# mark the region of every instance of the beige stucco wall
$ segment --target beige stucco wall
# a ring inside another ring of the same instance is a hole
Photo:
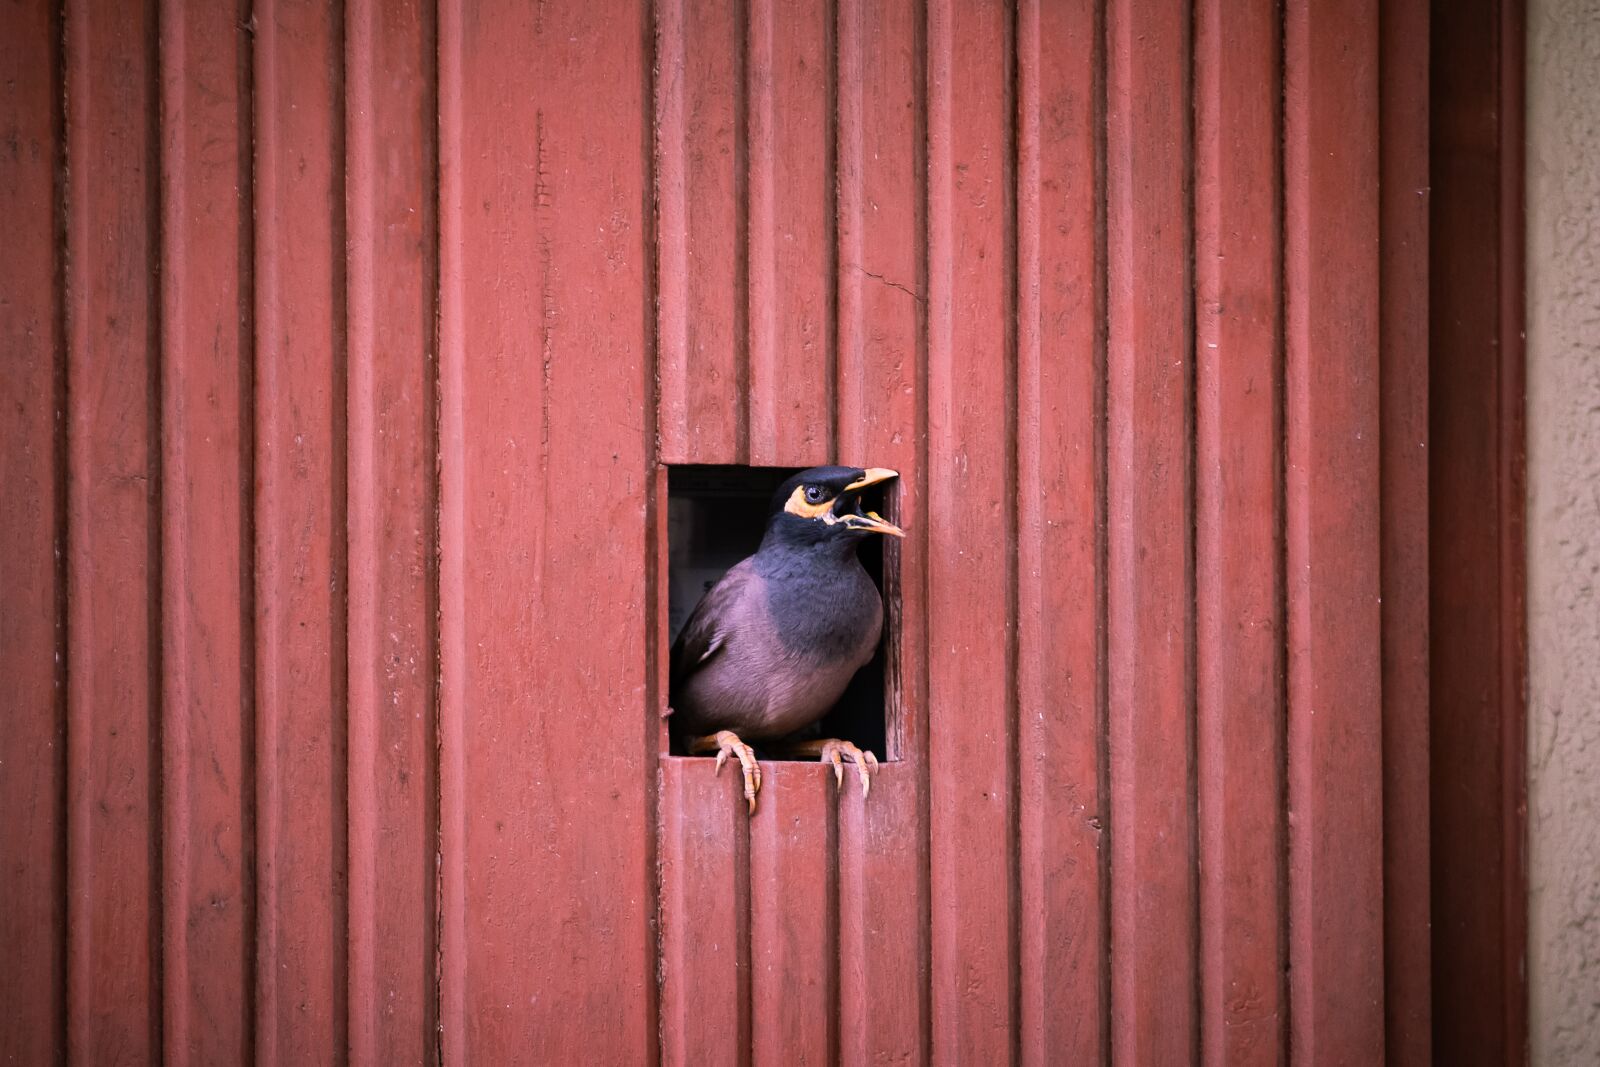
[[[1529,0],[1528,41],[1528,504],[1530,701],[1529,705],[1530,1033],[1535,1065],[1600,1065],[1600,599],[1600,279],[1600,0]]]

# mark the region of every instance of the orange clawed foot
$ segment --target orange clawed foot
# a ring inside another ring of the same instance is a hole
[[[795,753],[818,756],[821,762],[833,764],[837,784],[842,787],[844,772],[843,761],[847,758],[855,765],[861,786],[861,793],[864,799],[870,792],[871,775],[877,771],[878,762],[871,751],[863,751],[851,742],[837,739],[826,739],[800,743],[794,746]]]
[[[750,816],[756,812],[757,794],[761,785],[761,772],[752,750],[733,731],[721,730],[714,734],[694,739],[690,745],[691,753],[699,754],[716,750],[716,771],[718,775],[731,754],[737,756],[742,768],[744,791]]]

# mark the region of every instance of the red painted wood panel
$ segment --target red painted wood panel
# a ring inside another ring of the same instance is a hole
[[[1292,1056],[1301,1063],[1379,1062],[1384,1053],[1383,994],[1379,529],[1379,368],[1378,59],[1377,5],[1366,0],[1321,4],[1293,0],[1287,8],[1285,38],[1286,521],[1288,618],[1288,765],[1290,836],[1290,1011]]]
[[[829,1064],[838,1059],[838,933],[834,907],[838,895],[834,822],[836,793],[840,805],[862,802],[854,789],[843,790],[834,783],[832,768],[812,762],[768,762],[763,776],[761,817],[749,820],[749,925],[751,1062],[775,1067]]]
[[[646,179],[648,13],[642,5],[597,7],[574,0],[537,6],[445,4],[440,13],[442,854],[442,1021],[445,1059],[638,1062],[654,1044],[649,926],[655,874],[646,861],[658,726],[646,697],[644,566],[653,425],[642,413],[652,385],[647,343],[654,306],[645,287],[649,189]]]
[[[1380,429],[1383,746],[1383,848],[1385,1047],[1388,1064],[1421,1066],[1433,1062],[1429,853],[1429,734],[1428,367],[1428,138],[1430,99],[1426,55],[1430,16],[1428,4],[1413,0],[1380,6],[1380,242]]]
[[[1431,22],[1430,90],[1436,101],[1430,133],[1430,298],[1429,553],[1431,725],[1430,736],[1431,900],[1435,1061],[1470,1065],[1526,1063],[1525,695],[1523,517],[1524,396],[1522,378],[1522,4],[1474,0]]]
[[[1279,113],[1280,14],[1276,3],[1205,2],[1197,9],[1194,69],[1195,96],[1196,622],[1196,752],[1198,783],[1200,898],[1199,932],[1202,1060],[1208,1064],[1286,1063],[1284,776],[1282,502],[1280,453],[1282,382]]]
[[[745,5],[734,0],[657,0],[652,4],[656,30],[654,144],[659,231],[659,422],[661,461],[680,463],[734,463],[748,456],[749,412],[745,239],[746,227],[745,18]]]
[[[79,1060],[447,1062],[1141,1062],[1426,1061],[1430,994],[1462,988],[1493,1012],[1505,978],[1429,983],[1427,820],[1446,787],[1427,778],[1429,670],[1440,671],[1426,495],[1480,498],[1426,470],[1426,167],[1421,5],[1275,3],[677,0],[633,4],[299,3],[46,8],[6,8],[7,142],[0,173],[18,250],[0,271],[7,343],[21,374],[6,374],[5,667],[17,707],[0,791],[27,819],[3,831],[7,946],[22,967],[0,1053]],[[807,464],[830,459],[901,470],[888,507],[911,536],[887,546],[886,760],[868,799],[817,764],[769,762],[759,814],[745,815],[735,775],[664,754],[668,462]],[[1510,894],[1444,924],[1502,949],[1518,936]],[[1514,819],[1468,841],[1514,872]],[[1497,533],[1458,566],[1515,556]],[[1479,456],[1505,478],[1516,456],[1503,439]],[[1483,654],[1511,686],[1516,646]],[[1488,171],[1455,187],[1464,202],[1496,187]],[[1469,769],[1517,758],[1500,721],[1499,748]],[[1462,121],[1466,161],[1490,129]],[[1519,1033],[1514,1002],[1494,1032]]]
[[[1020,1036],[1023,1063],[1098,1062],[1109,1048],[1109,984],[1104,963],[1108,939],[1103,653],[1104,585],[1105,244],[1101,205],[1102,151],[1092,132],[1100,122],[1104,28],[1096,4],[1028,2],[1020,6],[1018,20],[1017,330],[1018,683]]]
[[[927,814],[923,801],[928,787],[925,764],[910,761],[880,764],[868,799],[864,803],[847,782],[837,810],[838,924],[838,1003],[829,1009],[838,1015],[840,1063],[927,1062],[929,1053],[929,1016],[928,871],[925,863]]]
[[[167,0],[160,9],[161,202],[160,409],[162,749],[163,1055],[168,1063],[199,1064],[245,1060],[253,1051],[257,901],[254,859],[252,643],[250,459],[251,317],[243,306],[251,284],[249,228],[250,121],[243,51],[248,41],[245,9]]]
[[[162,720],[161,502],[164,491],[161,452],[156,206],[158,202],[156,15],[153,5],[72,5],[65,10],[66,148],[67,523],[67,1032],[68,1060],[160,1059],[163,1052],[162,978],[160,888],[169,873],[162,866],[160,727]]]
[[[309,0],[266,0],[253,7],[255,427],[255,789],[257,916],[255,967],[255,1056],[258,1063],[305,1063],[325,1050],[346,1048],[345,643],[345,379],[343,255],[341,27],[329,6]]]
[[[9,4],[0,10],[0,86],[0,218],[6,219],[7,253],[0,260],[0,347],[5,363],[0,379],[0,516],[0,648],[5,726],[0,738],[0,889],[7,904],[0,912],[0,953],[8,962],[0,981],[0,1062],[46,1064],[64,1058],[66,962],[66,750],[65,573],[61,554],[66,512],[63,445],[66,358],[62,315],[64,250],[60,246],[57,183],[64,151],[59,135],[62,85],[59,18],[48,4]]]
[[[1183,4],[1161,0],[1124,0],[1107,9],[1108,474],[1108,655],[1112,905],[1110,958],[1113,1057],[1131,1062],[1182,1062],[1195,1057],[1198,1034],[1193,989],[1197,973],[1193,702],[1192,426],[1193,380],[1188,148],[1189,17]]]
[[[760,465],[809,466],[827,462],[832,451],[833,233],[835,180],[831,64],[834,56],[832,4],[819,0],[749,0],[746,65],[748,298],[749,463]]]
[[[665,1067],[751,1063],[751,979],[749,825],[739,777],[727,771],[717,776],[712,759],[668,758],[661,760],[660,803],[661,890],[659,968],[660,987],[660,1060]]]
[[[1016,594],[1015,454],[1010,442],[1016,384],[1013,308],[1014,146],[1012,80],[1014,47],[1012,18],[1001,7],[934,0],[928,5],[928,496],[927,571],[931,910],[932,1055],[936,1062],[976,1062],[1011,1056],[1017,1036],[1016,866],[1017,780],[1014,605]]]
[[[928,829],[926,664],[927,426],[924,233],[926,160],[922,116],[925,89],[919,45],[922,13],[917,6],[885,0],[844,0],[838,9],[837,145],[838,461],[852,464],[887,466],[902,473],[894,489],[895,517],[909,537],[885,546],[888,691],[886,758],[865,801],[847,787],[837,806],[839,973],[837,1013],[840,1063],[926,1062],[929,1056],[929,872],[925,863]]]
[[[733,463],[750,459],[749,145],[748,5],[716,0],[663,0],[652,5],[656,35],[654,178],[659,217],[658,424],[661,461]],[[665,758],[660,761],[659,827],[659,1056],[666,1065],[752,1062],[751,979],[750,831],[737,795],[736,774],[713,775],[710,760]],[[656,702],[664,712],[667,677],[667,540],[665,476],[657,476],[656,518]],[[771,452],[775,413],[769,412],[765,429]],[[657,726],[658,751],[666,751],[666,730]],[[769,253],[764,275],[770,288],[772,264]],[[772,145],[764,150],[771,172]],[[770,97],[770,68],[763,92]]]
[[[350,1060],[356,1065],[423,1064],[437,1062],[436,872],[437,840],[436,570],[435,395],[436,208],[433,200],[435,43],[432,5],[358,1],[347,7],[345,51],[348,403],[348,872],[348,1021]]]

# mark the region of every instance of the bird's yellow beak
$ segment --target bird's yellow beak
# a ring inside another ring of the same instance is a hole
[[[845,514],[844,521],[849,528],[902,538],[906,535],[902,529],[884,519],[875,512],[867,511],[859,514]],[[864,471],[862,476],[847,486],[841,495],[860,492],[868,488],[898,477],[898,472],[887,468],[871,468]]]
[[[847,526],[852,529],[874,532],[885,535],[903,538],[906,534],[902,529],[884,519],[875,512],[868,511],[862,514],[852,514],[845,516],[844,521]]]
[[[863,476],[845,487],[845,492],[856,492],[892,479],[898,478],[898,472],[894,470],[885,468],[871,468],[864,471]]]

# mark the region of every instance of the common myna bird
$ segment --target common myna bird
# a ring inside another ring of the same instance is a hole
[[[814,724],[835,704],[858,669],[871,659],[881,636],[883,609],[880,593],[856,556],[859,542],[870,535],[905,536],[900,528],[862,507],[862,492],[897,476],[893,469],[826,466],[805,470],[786,481],[775,494],[765,534],[757,552],[734,566],[703,596],[682,627],[671,653],[670,709],[691,753],[716,752],[718,772],[731,754],[740,761],[750,814],[754,814],[762,772],[747,741],[776,742]],[[842,785],[844,757],[855,763],[865,797],[877,759],[848,741],[825,739],[791,744],[789,750],[831,762]]]

